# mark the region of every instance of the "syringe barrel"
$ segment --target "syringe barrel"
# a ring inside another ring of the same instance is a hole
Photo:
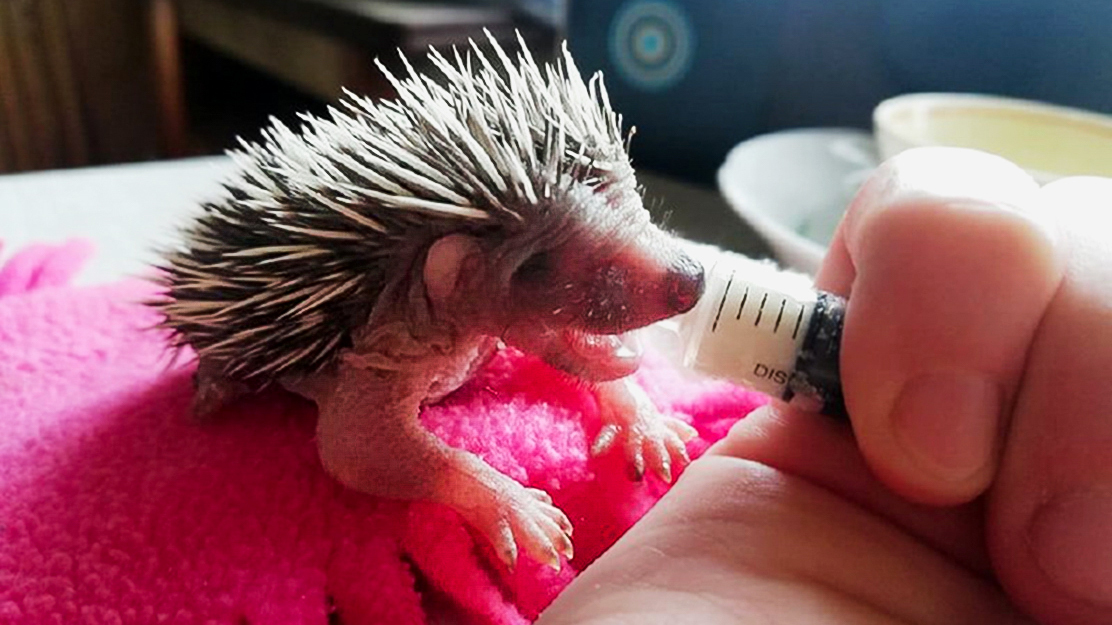
[[[725,252],[706,261],[706,289],[698,305],[678,321],[679,334],[684,345],[683,363],[689,368],[711,376],[731,380],[812,411],[838,416],[845,416],[839,373],[841,331],[846,303],[840,297],[815,290],[806,276],[780,270],[772,264]]]

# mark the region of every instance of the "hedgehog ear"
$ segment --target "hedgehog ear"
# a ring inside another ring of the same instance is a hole
[[[481,248],[475,237],[459,234],[452,234],[440,238],[431,245],[427,254],[423,272],[423,276],[427,294],[434,306],[443,305],[455,291],[465,264],[473,266],[476,261],[480,260]]]

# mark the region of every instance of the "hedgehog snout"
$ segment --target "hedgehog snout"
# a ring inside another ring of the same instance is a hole
[[[672,263],[667,272],[665,279],[665,290],[668,309],[675,314],[680,314],[691,310],[703,294],[705,283],[704,271],[701,265],[686,255],[680,255]]]
[[[660,255],[646,252],[646,248],[635,247],[596,270],[585,291],[583,321],[585,330],[602,333],[623,333],[687,311],[694,307],[704,290],[704,275],[702,266],[681,252]]]

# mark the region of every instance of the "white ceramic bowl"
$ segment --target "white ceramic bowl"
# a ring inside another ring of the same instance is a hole
[[[974,94],[920,93],[899,96],[883,101],[874,111],[873,119],[875,136],[881,158],[886,159],[909,148],[925,146],[943,146],[973,148],[1004,157],[1022,167],[1042,184],[1060,177],[1070,175],[1112,176],[1112,117],[1082,110],[1025,100]]]
[[[734,211],[768,243],[779,262],[787,267],[810,273],[817,270],[837,224],[860,185],[877,164],[875,146],[870,133],[858,129],[820,128],[781,131],[756,137],[739,144],[729,152],[717,175],[719,189]]]

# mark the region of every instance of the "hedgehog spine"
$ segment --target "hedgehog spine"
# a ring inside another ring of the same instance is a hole
[[[473,40],[465,58],[453,49],[454,63],[431,47],[428,58],[445,80],[445,86],[416,72],[403,53],[400,57],[409,76],[401,79],[377,62],[399,99],[376,102],[349,92],[339,108],[329,107],[327,119],[304,115],[300,134],[273,118],[260,143],[239,142],[239,149],[229,152],[238,173],[226,184],[227,198],[204,204],[204,213],[187,233],[184,248],[170,255],[163,282],[168,296],[157,303],[178,346],[191,345],[201,357],[222,363],[224,375],[266,383],[292,370],[311,370],[325,366],[367,316],[390,279],[382,266],[401,242],[425,230],[502,224],[509,227],[529,221],[524,211],[567,190],[574,183],[600,184],[628,158],[621,134],[621,118],[612,109],[600,73],[585,83],[565,44],[561,62],[540,70],[520,35],[516,66],[494,38],[486,33],[498,61],[492,63]]]

